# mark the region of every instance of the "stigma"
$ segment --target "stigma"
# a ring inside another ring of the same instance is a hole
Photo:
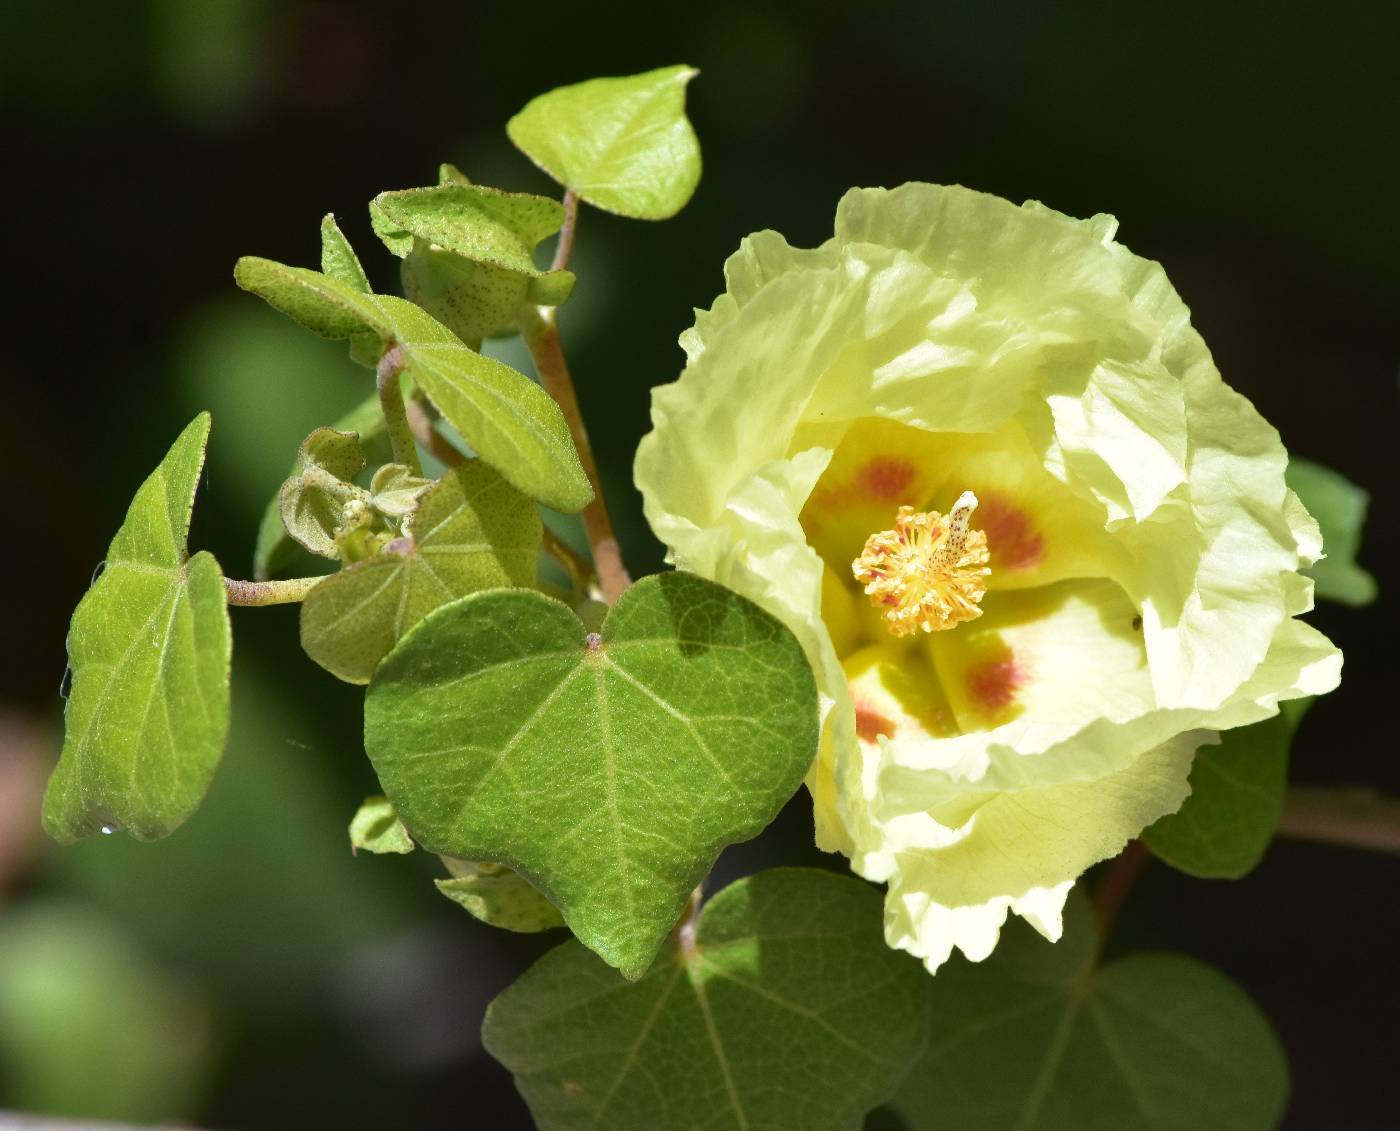
[[[959,497],[947,517],[936,512],[916,512],[912,506],[899,506],[893,529],[870,535],[860,556],[852,564],[853,573],[876,608],[881,610],[889,632],[896,636],[945,630],[982,615],[980,607],[990,572],[986,536],[982,531],[968,529],[971,516],[979,502],[974,494],[968,490]]]

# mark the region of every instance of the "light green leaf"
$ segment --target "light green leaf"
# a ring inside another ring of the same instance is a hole
[[[454,334],[411,302],[390,296],[362,294],[320,273],[245,256],[236,269],[237,282],[289,316],[326,337],[349,337],[366,328],[378,335],[385,350],[396,344],[402,349],[405,366],[418,386],[479,455],[525,493],[553,508],[569,513],[583,509],[593,493],[581,466],[561,410],[543,389],[510,367],[467,348]]]
[[[365,799],[350,822],[349,835],[353,851],[363,850],[377,854],[391,853],[406,854],[413,852],[415,846],[387,799],[381,796],[372,796]]]
[[[410,627],[444,603],[478,589],[532,584],[542,537],[538,510],[489,466],[471,460],[449,472],[421,496],[412,523],[412,539],[399,539],[379,554],[325,579],[312,590],[301,607],[301,643],[313,660],[338,677],[351,683],[367,683],[379,662]]]
[[[785,627],[747,599],[695,575],[675,573],[645,578],[624,593],[598,633],[590,635],[571,609],[541,594],[527,591],[477,593],[437,611],[412,630],[379,667],[366,699],[366,748],[387,795],[418,842],[443,856],[501,862],[519,871],[554,903],[578,938],[629,977],[640,976],[679,917],[690,892],[725,846],[753,837],[767,825],[796,788],[816,752],[817,720],[815,684],[801,647]]]
[[[471,180],[454,164],[445,162],[439,165],[439,183],[445,185],[450,184],[471,185]]]
[[[369,281],[355,252],[337,225],[333,214],[329,213],[323,218],[321,225],[321,267],[324,274],[363,293],[371,293]]]
[[[1276,1127],[1288,1097],[1288,1073],[1284,1055],[1267,1022],[1245,993],[1220,973],[1187,957],[1163,954],[1135,955],[1096,969],[1085,969],[1084,954],[1092,955],[1093,922],[1082,911],[1066,919],[1066,937],[1052,946],[1020,923],[1010,924],[992,957],[981,964],[951,963],[930,980],[932,1037],[925,1055],[906,1079],[892,1105],[910,1131],[956,1128],[1015,1128],[1027,1131],[1192,1131],[1203,1127],[1261,1131]],[[1075,962],[1063,962],[1055,952],[1068,945],[1076,949]]]
[[[53,838],[67,843],[101,831],[124,830],[141,841],[166,836],[189,817],[207,792],[228,734],[231,637],[222,570],[207,551],[187,558],[187,531],[210,426],[207,412],[187,426],[156,470],[138,490],[107,554],[105,571],[80,602],[69,629],[68,648],[73,681],[65,712],[65,742],[44,799],[43,824]]]
[[[699,181],[701,165],[698,141],[685,114],[685,85],[699,72],[687,66],[671,66],[633,76],[597,79],[556,89],[533,99],[508,122],[507,131],[512,142],[549,175],[597,208],[633,218],[659,220],[672,216],[688,202]]]
[[[1286,481],[1318,523],[1323,537],[1325,557],[1306,572],[1315,580],[1316,596],[1357,607],[1371,603],[1377,595],[1376,579],[1355,560],[1369,503],[1369,494],[1335,471],[1307,460],[1291,457],[1286,472]]]
[[[388,463],[378,468],[372,478],[370,490],[370,504],[382,514],[392,518],[402,518],[414,510],[420,497],[432,484],[431,480],[415,474],[404,464]]]
[[[254,552],[253,572],[255,579],[264,580],[284,571],[297,552],[296,545],[287,534],[280,514],[280,491],[268,503],[259,526]],[[353,432],[358,436],[368,462],[379,463],[387,457],[386,428],[377,392],[371,394],[359,405],[331,426],[336,432]],[[302,469],[299,456],[290,469],[290,477],[296,477]]]
[[[289,536],[310,552],[333,559],[341,556],[336,537],[354,520],[349,512],[354,508],[364,510],[370,494],[350,481],[365,465],[364,453],[357,434],[323,427],[315,430],[302,442],[297,459],[300,471],[285,481],[279,493],[279,510],[282,523]]]
[[[466,861],[442,857],[454,878],[434,881],[440,891],[480,920],[490,925],[521,933],[533,933],[564,926],[564,921],[557,908],[515,871],[493,863]]]
[[[891,1094],[926,1040],[926,977],[915,961],[883,944],[879,894],[854,878],[808,869],[776,869],[733,883],[703,907],[693,945],[669,948],[640,982],[629,983],[574,940],[548,953],[489,1006],[482,1033],[486,1049],[512,1072],[540,1131],[651,1131],[655,1129],[858,1131],[866,1113]]]
[[[1189,778],[1191,793],[1178,812],[1162,818],[1144,831],[1140,837],[1153,854],[1179,870],[1198,877],[1237,879],[1247,874],[1260,862],[1278,826],[1284,802],[1290,748],[1298,725],[1312,699],[1283,702],[1278,716],[1224,733],[1218,746],[1202,747],[1195,756]]]
[[[478,349],[483,338],[501,336],[515,332],[533,280],[517,272],[483,263],[476,263],[453,253],[433,247],[421,239],[415,239],[400,272],[405,295],[448,328],[472,349]]]

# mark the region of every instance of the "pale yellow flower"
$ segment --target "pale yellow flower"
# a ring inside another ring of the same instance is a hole
[[[823,691],[823,744],[810,776],[819,845],[847,853],[858,874],[887,884],[886,937],[936,969],[955,945],[974,960],[990,952],[1009,909],[1057,938],[1063,901],[1074,879],[1184,800],[1192,754],[1219,731],[1273,716],[1279,701],[1332,689],[1341,657],[1324,637],[1294,617],[1312,607],[1312,584],[1297,572],[1322,552],[1317,527],[1284,484],[1285,453],[1275,431],[1220,376],[1162,269],[1115,243],[1112,217],[1081,220],[959,188],[912,184],[893,190],[853,190],[839,204],[835,237],[815,250],[794,249],[772,231],[752,235],[726,265],[727,290],[681,339],[689,360],[678,382],[655,390],[652,431],[640,446],[635,473],[649,519],[677,565],[732,586],[783,619],[803,643]],[[966,544],[948,548],[964,521]]]

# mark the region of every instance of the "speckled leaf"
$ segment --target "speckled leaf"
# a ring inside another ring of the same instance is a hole
[[[366,747],[387,795],[418,842],[444,856],[500,862],[518,870],[556,905],[578,938],[629,977],[640,976],[683,911],[688,895],[726,845],[752,838],[768,824],[796,788],[816,752],[816,687],[801,648],[787,628],[745,598],[695,575],[678,573],[647,577],[627,590],[593,637],[568,607],[535,592],[487,592],[462,599],[431,614],[379,666],[366,700]]]
[[[657,220],[671,217],[688,202],[698,183],[701,165],[698,141],[685,114],[685,86],[698,72],[687,66],[671,66],[633,76],[597,79],[557,89],[532,99],[506,126],[511,141],[548,174],[597,208],[634,218]]]
[[[414,473],[406,465],[390,463],[378,467],[372,479],[370,489],[370,505],[382,514],[394,518],[402,518],[414,510],[421,495],[432,485],[432,481]]]
[[[452,875],[451,879],[434,881],[439,890],[478,919],[490,925],[521,933],[534,933],[564,926],[563,918],[553,904],[517,873],[510,869],[493,863],[464,861],[444,856],[444,861]]]
[[[1355,560],[1369,503],[1368,493],[1332,469],[1292,456],[1286,471],[1286,481],[1320,525],[1326,556],[1306,572],[1314,578],[1317,596],[1353,606],[1364,606],[1375,600],[1377,589],[1376,579]]]
[[[262,581],[282,571],[299,551],[282,524],[279,491],[266,506],[257,534],[253,563],[253,576]],[[386,429],[377,391],[372,394],[333,425],[335,431],[356,433],[369,461],[379,464],[381,455],[387,455]],[[302,469],[299,458],[293,462],[289,477],[297,476]]]
[[[955,960],[929,981],[932,1034],[926,1053],[904,1082],[893,1104],[908,1131],[942,1131],[946,1128],[1015,1128],[1031,1131],[1192,1131],[1199,1128],[1263,1131],[1276,1127],[1288,1097],[1288,1072],[1283,1053],[1265,1018],[1241,989],[1220,973],[1183,955],[1135,955],[1094,969],[1093,919],[1081,906],[1066,918],[1065,938],[1049,945],[1021,922],[1009,923],[994,955],[980,965]],[[1068,945],[1076,961],[1064,962],[1055,952]]]
[[[467,348],[458,337],[411,302],[389,296],[360,293],[320,273],[251,257],[240,259],[235,275],[240,285],[325,337],[350,337],[363,330],[374,331],[385,350],[396,344],[402,349],[405,365],[415,382],[484,461],[492,465],[523,492],[557,510],[572,514],[593,498],[560,408],[543,389],[510,367]]]
[[[363,850],[376,854],[392,853],[407,854],[414,851],[415,846],[387,799],[381,796],[370,796],[364,801],[351,820],[348,832],[353,851]]]
[[[283,483],[279,495],[279,513],[284,528],[293,540],[312,553],[331,558],[341,557],[335,536],[347,524],[347,508],[355,504],[366,505],[370,494],[350,481],[365,465],[364,453],[357,434],[319,427],[302,442],[297,459],[299,471]]]
[[[1312,699],[1285,701],[1276,717],[1223,733],[1220,745],[1202,747],[1195,756],[1189,778],[1191,793],[1177,813],[1162,818],[1143,832],[1141,839],[1154,855],[1179,870],[1198,877],[1238,879],[1258,865],[1277,828],[1283,808],[1290,748],[1298,725]]]
[[[439,165],[439,184],[445,185],[450,184],[471,185],[471,179],[453,164],[445,162]]]
[[[551,951],[489,1006],[483,1030],[484,1044],[513,1074],[540,1131],[608,1128],[617,1131],[859,1131],[865,1114],[890,1095],[926,1043],[926,977],[916,962],[884,945],[879,894],[851,877],[804,869],[775,869],[736,882],[711,899],[701,912],[693,948],[669,947],[641,981],[629,983],[574,940]]]
[[[412,521],[413,538],[400,540],[378,555],[350,566],[315,586],[301,606],[301,642],[310,658],[340,678],[353,683],[367,683],[378,663],[408,629],[441,604],[478,589],[528,585],[534,580],[542,534],[538,512],[532,503],[481,461],[471,461],[450,471],[421,497]]]
[[[75,610],[67,642],[73,680],[65,712],[65,742],[44,799],[43,824],[52,837],[66,843],[106,829],[123,829],[139,840],[155,840],[172,832],[198,808],[218,765],[228,733],[231,638],[221,567],[207,551],[187,557],[187,533],[210,426],[208,413],[200,415],[184,430],[157,469],[140,487],[107,554],[105,569]]]
[[[323,219],[321,225],[321,269],[324,274],[362,293],[370,293],[371,289],[368,279],[356,254],[337,224],[333,214],[328,213]]]

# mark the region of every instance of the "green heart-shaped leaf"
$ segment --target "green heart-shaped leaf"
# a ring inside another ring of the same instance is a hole
[[[326,578],[312,589],[301,607],[301,643],[310,657],[333,674],[351,683],[367,683],[377,665],[406,631],[434,609],[476,589],[531,585],[537,568],[542,526],[536,507],[481,461],[469,461],[447,473],[420,497],[411,527],[413,537],[392,542],[387,550]]]
[[[458,337],[411,302],[390,296],[363,294],[323,274],[253,257],[240,259],[234,275],[240,285],[321,336],[346,339],[366,330],[378,335],[383,349],[400,347],[404,368],[447,420],[468,441],[479,456],[527,494],[553,508],[570,513],[581,510],[593,497],[560,408],[544,390],[511,367],[470,350]]]
[[[387,795],[416,840],[434,852],[464,859],[498,861],[516,869],[555,903],[578,938],[629,977],[639,977],[684,909],[689,894],[724,847],[760,833],[796,789],[817,749],[817,699],[812,674],[799,644],[783,625],[750,601],[706,579],[676,572],[647,578],[625,591],[598,634],[590,634],[568,607],[535,592],[490,592],[469,596],[429,615],[379,666],[366,699],[366,747]]]
[[[685,85],[699,72],[687,66],[671,66],[632,76],[597,79],[553,90],[530,101],[506,126],[511,141],[545,172],[597,208],[634,218],[658,220],[672,216],[688,202],[698,183],[701,166],[698,141],[685,114]]]
[[[1291,456],[1286,472],[1286,481],[1318,523],[1322,534],[1325,557],[1305,571],[1315,580],[1316,596],[1357,607],[1371,603],[1377,595],[1376,579],[1355,560],[1369,503],[1369,494],[1332,469]]]
[[[1020,1128],[1029,1131],[1155,1131],[1202,1128],[1262,1131],[1276,1127],[1287,1099],[1288,1073],[1283,1053],[1265,1018],[1242,990],[1219,972],[1182,955],[1134,955],[1094,969],[1094,925],[1083,900],[1067,908],[1064,939],[1050,945],[1021,923],[1009,924],[993,956],[981,964],[951,962],[930,981],[932,1039],[920,1063],[908,1074],[893,1105],[910,1131],[950,1128]],[[1068,946],[1075,961],[1064,961],[1056,952]]]
[[[859,1131],[865,1114],[889,1096],[922,1049],[927,1034],[926,977],[916,962],[884,945],[880,895],[853,878],[807,869],[776,869],[735,882],[708,902],[700,916],[693,943],[668,949],[641,981],[629,983],[573,940],[554,949],[491,1003],[483,1026],[486,1049],[511,1070],[540,1131],[677,1128]]]
[[[471,913],[474,917],[490,925],[521,933],[535,933],[564,926],[564,921],[557,908],[515,871],[493,863],[465,861],[443,856],[444,862],[452,874],[452,879],[434,881],[438,890]]]
[[[67,642],[73,681],[66,707],[64,747],[45,794],[42,822],[50,835],[65,843],[102,831],[122,829],[141,841],[167,836],[199,806],[218,765],[228,734],[231,637],[222,570],[209,552],[187,557],[187,531],[211,422],[206,412],[187,426],[155,471],[139,488],[106,557],[105,570],[75,610]]]
[[[1225,732],[1219,745],[1200,748],[1195,755],[1190,773],[1191,793],[1178,811],[1159,820],[1141,834],[1142,842],[1159,858],[1179,870],[1198,877],[1238,879],[1254,869],[1264,855],[1278,825],[1283,810],[1290,748],[1300,720],[1312,699],[1281,702],[1280,713],[1273,718]]]

